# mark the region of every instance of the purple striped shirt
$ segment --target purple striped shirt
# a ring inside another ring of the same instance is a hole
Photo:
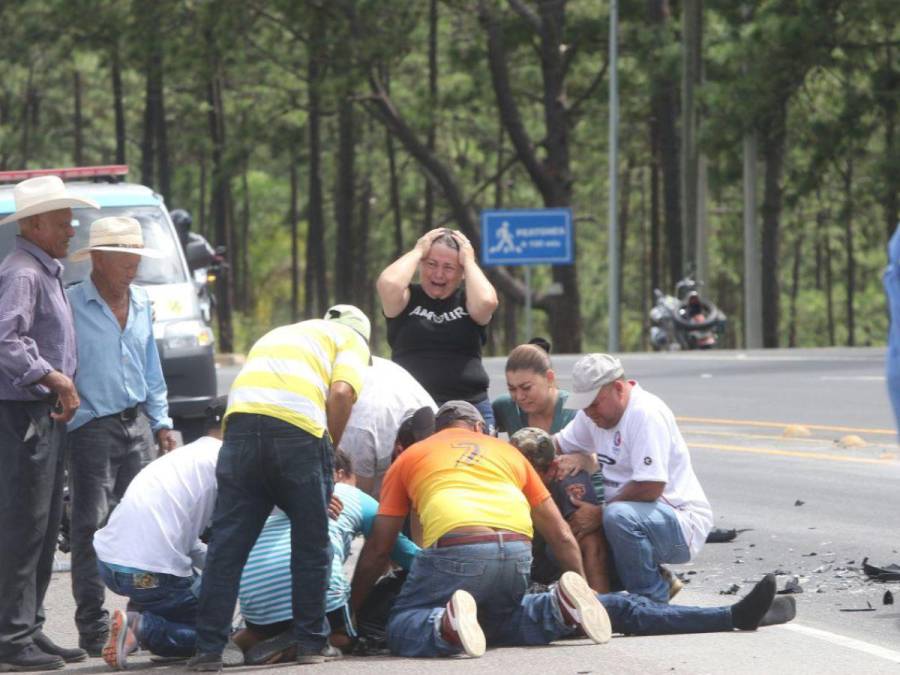
[[[50,394],[49,390],[36,382],[54,369],[70,377],[74,376],[77,358],[73,318],[62,284],[62,264],[39,247],[21,237],[16,237],[16,247],[0,265],[0,400],[37,400],[45,398]]]

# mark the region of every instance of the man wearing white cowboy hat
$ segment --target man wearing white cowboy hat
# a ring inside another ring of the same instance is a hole
[[[154,434],[163,453],[174,448],[171,419],[168,414],[167,392],[153,331],[151,302],[143,287],[132,285],[143,257],[158,258],[161,253],[145,247],[140,223],[132,217],[105,217],[92,222],[88,246],[68,256],[73,262],[90,258],[93,267],[89,279],[67,291],[75,322],[78,359],[82,365],[74,379],[82,404],[68,425],[68,448],[71,507],[72,587],[76,604],[75,621],[79,631],[79,645],[91,654],[99,656],[107,638],[109,616],[103,605],[106,590],[98,572],[92,536],[105,523],[111,506],[119,501],[134,476],[153,455]]]
[[[77,359],[72,313],[62,287],[62,266],[58,259],[66,256],[73,233],[72,208],[100,208],[95,202],[72,195],[57,176],[41,176],[18,183],[14,190],[16,212],[0,220],[0,226],[17,221],[21,230],[14,250],[0,265],[0,531],[8,544],[0,548],[0,670],[44,670],[62,668],[66,661],[84,660],[84,650],[59,648],[43,632],[43,599],[49,583],[62,508],[63,454],[66,426],[80,404],[73,380]]]

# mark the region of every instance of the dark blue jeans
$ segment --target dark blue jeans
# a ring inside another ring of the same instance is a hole
[[[459,653],[461,649],[446,642],[439,634],[440,621],[446,604],[456,590],[463,589],[472,594],[478,604],[478,618],[489,646],[544,645],[574,630],[564,624],[552,592],[526,595],[531,564],[531,545],[528,541],[485,543],[424,549],[417,556],[388,619],[387,640],[391,652],[400,656],[421,657],[446,656]]]
[[[75,622],[80,635],[87,639],[93,639],[107,632],[109,616],[103,605],[105,596],[104,585],[98,574],[97,560],[93,545],[93,534],[105,525],[111,511],[121,499],[131,481],[143,467],[143,457],[151,451],[154,441],[149,419],[140,412],[135,419],[126,421],[110,416],[94,419],[68,434],[68,465],[71,506],[71,578],[73,594],[76,603]]]
[[[157,655],[170,657],[191,656],[194,652],[196,644],[197,586],[198,577],[183,577],[151,572],[129,573],[117,571],[102,561],[98,561],[98,569],[100,577],[109,589],[115,593],[129,598],[128,610],[141,613],[141,620],[137,637],[141,647]]]
[[[596,594],[609,616],[613,632],[628,635],[658,635],[732,631],[733,627],[730,607],[702,607],[662,604],[642,596],[620,593]]]
[[[295,638],[303,649],[318,650],[325,646],[328,630],[325,614],[325,595],[330,575],[332,553],[328,533],[327,505],[333,491],[333,449],[327,434],[322,438],[317,438],[293,425],[268,416],[253,414],[234,414],[228,418],[224,440],[218,459],[216,472],[218,491],[201,590],[197,623],[197,653],[220,654],[227,642],[244,564],[273,506],[281,508],[291,520],[291,544],[292,602]]]

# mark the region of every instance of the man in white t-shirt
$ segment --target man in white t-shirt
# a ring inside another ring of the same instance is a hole
[[[692,467],[688,448],[677,426],[673,413],[662,400],[625,378],[621,362],[615,357],[604,354],[590,354],[581,358],[573,368],[573,390],[565,404],[567,408],[579,410],[575,418],[554,437],[562,453],[596,454],[603,467],[605,506],[582,505],[573,518],[573,529],[590,529],[602,525],[619,578],[627,591],[664,603],[669,600],[669,583],[661,573],[660,563],[685,563],[699,552],[713,523],[711,508]]]
[[[188,658],[194,653],[200,571],[205,566],[206,546],[199,537],[210,524],[217,494],[216,464],[222,442],[219,430],[228,399],[221,396],[208,411],[209,434],[150,463],[133,479],[105,527],[95,533],[93,541],[101,577],[109,589],[130,599],[128,613],[116,609],[111,618],[108,640],[102,654],[108,665],[117,670],[126,668],[128,654],[140,646],[159,656]]]
[[[434,412],[438,409],[432,398],[411,374],[401,366],[389,360],[373,356],[371,365],[366,369],[362,391],[352,410],[340,443],[341,448],[351,457],[357,481],[357,487],[377,499],[379,494],[382,479],[390,465],[395,439],[404,414],[409,410],[430,407]]]

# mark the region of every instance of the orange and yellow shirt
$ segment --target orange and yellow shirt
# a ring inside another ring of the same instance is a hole
[[[530,510],[549,497],[549,492],[534,469],[519,451],[504,441],[466,429],[449,428],[409,447],[388,470],[381,489],[379,515],[406,516],[412,504],[418,513],[424,529],[423,544],[426,548],[448,532],[460,527],[482,526],[513,531],[532,537],[533,531]]]

